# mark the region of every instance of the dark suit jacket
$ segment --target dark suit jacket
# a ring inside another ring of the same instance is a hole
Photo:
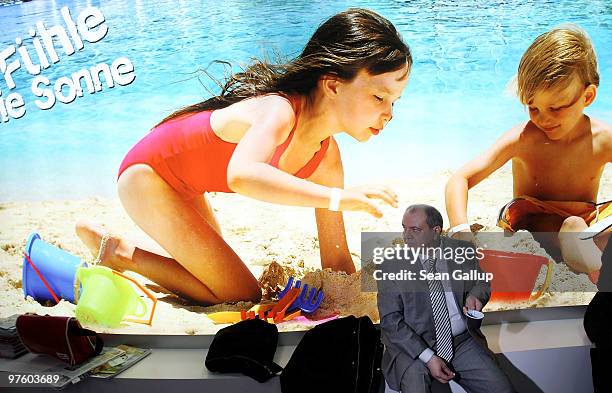
[[[393,390],[399,390],[401,381],[404,373],[415,361],[419,361],[418,356],[427,348],[433,348],[435,343],[435,330],[429,291],[426,280],[404,281],[378,280],[378,305],[382,338],[385,348],[382,360],[382,369],[388,384]],[[453,280],[451,274],[451,286],[457,302],[458,309],[466,322],[469,332],[476,341],[487,347],[486,340],[479,328],[480,324],[471,327],[462,311],[466,297],[471,294],[480,300],[484,306],[490,298],[490,284],[483,281],[477,281]],[[405,269],[417,272],[423,268],[419,261],[412,264],[402,261],[390,260],[383,263],[380,267],[383,272],[395,272]],[[465,272],[472,270],[482,272],[476,258],[471,258],[460,264],[453,261],[444,260],[447,264],[449,273],[456,269]],[[443,237],[441,247],[445,248],[474,247],[471,243],[459,240]]]

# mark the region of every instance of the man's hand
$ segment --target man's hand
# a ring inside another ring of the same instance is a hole
[[[468,295],[465,301],[465,304],[463,308],[463,312],[465,313],[469,310],[474,310],[481,311],[483,306],[480,300],[479,300],[474,296],[472,295]]]
[[[437,355],[433,355],[426,365],[432,377],[442,383],[447,383],[455,377],[455,373],[450,370],[442,358],[438,357]]]

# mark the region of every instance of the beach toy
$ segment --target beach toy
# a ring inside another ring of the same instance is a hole
[[[289,289],[289,291],[267,312],[266,316],[269,318],[273,318],[274,322],[279,323],[284,319],[286,312],[293,303],[300,293],[300,288],[294,287]]]
[[[310,292],[308,292],[308,285],[306,284],[301,288],[301,280],[295,280],[295,286],[294,283],[294,277],[290,276],[284,289],[278,295],[279,300],[283,298],[288,293],[290,289],[294,288],[301,289],[301,293],[289,307],[288,310],[292,310],[297,308],[306,313],[312,313],[319,307],[322,302],[324,294],[322,290],[318,290],[315,288],[311,288]]]
[[[306,284],[300,289],[301,283],[299,280],[295,281],[295,287],[292,287],[294,281],[293,277],[290,277],[287,285],[281,293],[281,297],[276,303],[255,305],[248,310],[234,311],[224,311],[206,314],[215,324],[221,324],[236,323],[248,319],[260,319],[265,320],[271,323],[280,323],[301,317],[302,311],[310,313],[316,310],[322,302],[323,296],[323,292],[311,287],[310,293]]]
[[[257,311],[259,305],[256,305],[249,310],[233,311],[223,311],[207,314],[207,317],[211,319],[215,324],[231,324],[250,319],[261,319],[271,323],[282,323],[297,318],[301,316],[301,311],[298,310],[288,314],[283,314],[282,318],[276,313],[267,312],[262,310]]]
[[[491,301],[504,301],[508,302],[530,300],[536,300],[548,289],[552,275],[553,262],[542,256],[523,253],[517,253],[494,250],[483,250],[484,256],[480,262],[482,270],[493,274],[491,285]],[[532,296],[538,274],[543,265],[546,265],[547,269],[545,280],[540,289]]]
[[[300,294],[292,304],[289,308],[290,310],[297,308],[306,313],[311,313],[315,311],[319,307],[322,302],[324,294],[322,290],[317,290],[317,288],[311,288],[309,293],[308,290],[309,288],[307,284],[304,284]]]
[[[294,288],[294,277],[290,276],[286,285],[283,289],[278,295],[278,299],[280,300],[293,286]],[[296,280],[295,282],[295,286],[296,288],[300,288],[301,284],[301,280]]]
[[[296,319],[300,317],[301,317],[301,310],[297,310],[287,314],[286,314],[282,321],[283,322],[285,322]]]
[[[339,318],[340,314],[336,313],[333,314],[320,319],[314,320],[308,318],[304,316],[301,316],[294,318],[294,322],[296,322],[302,325],[313,327],[320,324]]]
[[[65,299],[71,302],[75,303],[74,288],[75,275],[77,268],[86,264],[77,257],[65,251],[42,240],[39,234],[33,232],[27,239],[23,261],[22,282],[24,297],[28,295],[40,302],[51,301],[58,303],[60,299]]]
[[[94,323],[110,327],[117,327],[122,322],[133,322],[151,325],[157,300],[153,295],[136,281],[118,272],[103,266],[95,266],[86,268],[79,268],[76,273],[76,279],[81,282],[83,289],[74,314],[81,323]],[[135,291],[130,282],[136,285],[153,303],[148,319],[137,319],[129,317],[143,318],[147,312],[147,304]]]
[[[276,303],[269,303],[265,304],[257,304],[250,308],[249,311],[252,311],[258,314],[264,313],[268,311],[275,306]]]
[[[212,320],[216,324],[233,324],[241,321],[242,320],[240,311],[223,311],[219,312],[216,312],[205,315]]]

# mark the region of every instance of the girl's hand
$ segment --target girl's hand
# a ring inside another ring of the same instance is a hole
[[[382,217],[382,213],[373,200],[378,199],[393,207],[397,208],[397,196],[393,190],[385,186],[358,186],[342,190],[340,201],[340,210],[362,211],[370,214],[377,218]]]

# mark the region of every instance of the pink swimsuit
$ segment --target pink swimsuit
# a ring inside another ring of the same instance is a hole
[[[227,172],[228,164],[237,144],[224,141],[215,134],[210,125],[210,118],[212,111],[202,111],[165,122],[154,128],[129,151],[121,164],[118,177],[129,167],[134,164],[143,163],[148,165],[185,199],[189,200],[206,192],[233,192],[227,185]],[[321,143],[321,147],[314,155],[307,164],[293,175],[302,178],[307,178],[314,172],[322,160],[329,145],[329,137]],[[269,164],[277,168],[281,156],[289,144],[295,131],[295,126],[283,144],[278,146]]]

